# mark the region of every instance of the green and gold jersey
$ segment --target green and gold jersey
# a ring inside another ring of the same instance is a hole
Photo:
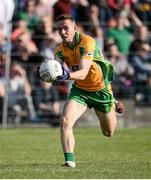
[[[68,46],[68,44],[63,42],[56,48],[54,52],[56,58],[62,60],[60,61],[65,61],[66,64],[71,71],[76,71],[80,69],[80,64],[81,59],[87,60],[89,61],[93,61],[88,74],[84,80],[76,80],[75,83],[77,87],[83,89],[87,91],[97,91],[102,89],[112,80],[113,76],[113,68],[110,62],[104,59],[99,46],[98,45],[95,39],[87,35],[82,33],[76,32],[75,35],[75,43],[73,47],[72,48]]]

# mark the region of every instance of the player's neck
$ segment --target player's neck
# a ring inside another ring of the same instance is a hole
[[[74,40],[73,40],[69,42],[67,42],[67,45],[72,48],[73,46],[74,48]]]
[[[75,47],[79,38],[79,33],[77,32],[76,31],[72,39],[72,40],[66,43],[68,47],[73,48]]]
[[[75,43],[75,33],[73,37],[69,42],[67,42],[70,47],[73,47]]]

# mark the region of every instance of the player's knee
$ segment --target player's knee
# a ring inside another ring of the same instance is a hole
[[[71,123],[66,119],[68,118],[63,117],[61,120],[61,125],[62,129],[67,129],[72,128]]]
[[[107,137],[112,137],[114,133],[113,131],[102,131],[102,134]]]

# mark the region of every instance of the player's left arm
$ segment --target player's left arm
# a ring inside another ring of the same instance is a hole
[[[82,59],[80,60],[81,64],[80,65],[81,67],[78,71],[72,72],[69,73],[69,79],[72,80],[84,80],[86,77],[92,64],[92,61],[91,60],[83,59]]]

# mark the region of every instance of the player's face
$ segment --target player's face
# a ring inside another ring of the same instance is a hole
[[[67,19],[67,20],[58,21],[57,23],[57,27],[59,35],[60,35],[63,40],[63,41],[67,42],[72,43],[74,39],[75,31],[76,27],[75,29],[75,22],[71,22],[73,21]]]

